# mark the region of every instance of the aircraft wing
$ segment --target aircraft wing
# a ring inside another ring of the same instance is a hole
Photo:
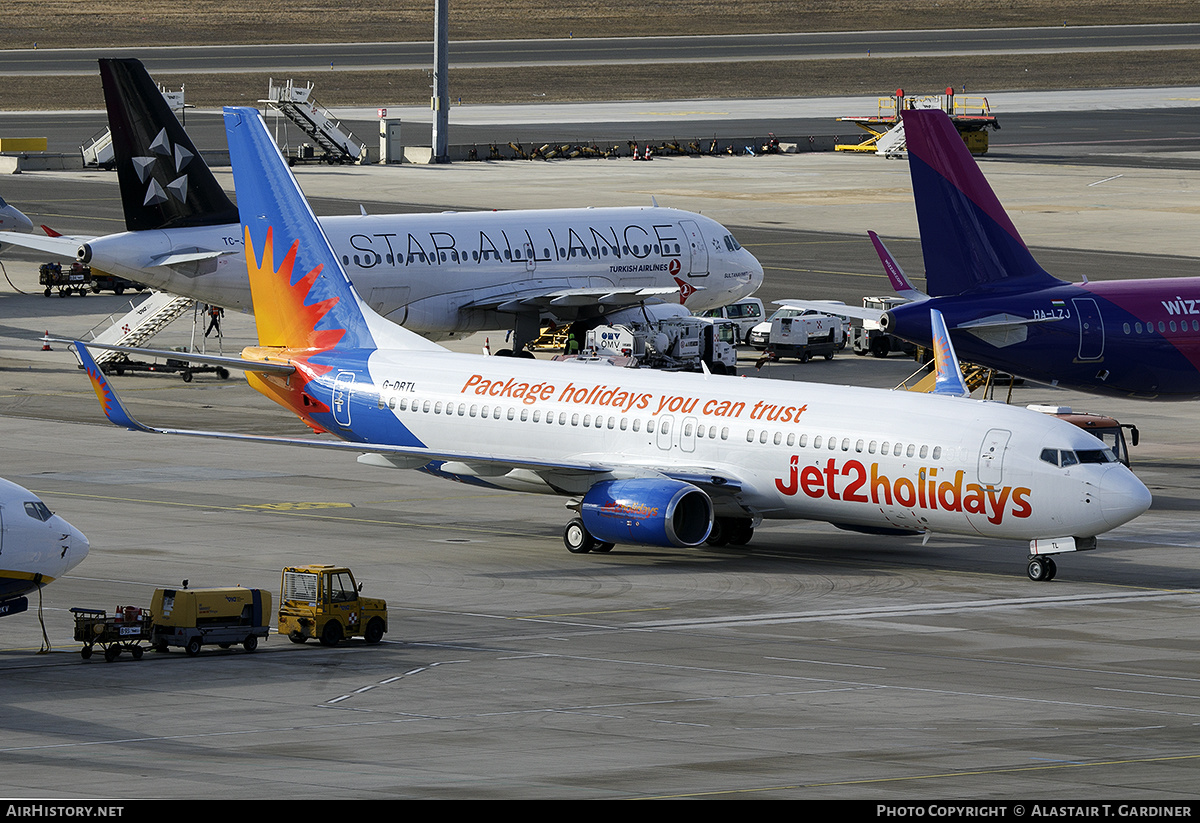
[[[11,232],[0,232],[0,245],[11,245],[23,248],[46,253],[73,260],[75,259],[81,242],[86,242],[89,238],[71,237],[67,236],[45,237],[25,233]]]
[[[595,305],[615,307],[631,306],[646,302],[653,303],[664,302],[672,297],[679,298],[680,287],[658,287],[612,287],[555,289],[539,292],[531,292],[514,298],[510,295],[478,299],[466,305],[472,308],[491,309],[502,312],[516,312],[540,309],[568,308]]]

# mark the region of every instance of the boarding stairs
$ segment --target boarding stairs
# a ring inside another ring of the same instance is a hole
[[[272,78],[269,82],[268,98],[259,102],[265,103],[298,126],[324,153],[323,161],[330,163],[364,163],[367,158],[366,145],[358,142],[354,135],[348,130],[326,109],[311,98],[314,85],[310,82],[304,87],[298,87],[291,79],[282,85],[275,85]]]
[[[987,388],[991,387],[995,373],[992,369],[967,362],[960,362],[960,367],[964,382],[969,391],[973,392],[981,387]],[[936,371],[925,364],[895,388],[911,391],[928,393],[934,391],[936,380]],[[916,383],[909,383],[915,379]]]
[[[84,166],[112,168],[115,162],[115,154],[112,141],[112,136],[110,128],[106,128],[101,132],[92,136],[80,148]],[[185,107],[183,86],[179,91],[168,91],[160,84],[159,89],[171,110],[176,113],[182,111]]]
[[[878,114],[867,116],[838,117],[838,122],[851,122],[868,134],[859,143],[835,143],[835,151],[875,154],[889,158],[905,157],[907,151],[901,112],[905,110],[928,109],[941,109],[947,113],[973,155],[986,154],[988,145],[987,128],[999,128],[997,118],[992,114],[987,97],[968,97],[955,94],[953,87],[948,87],[944,94],[915,96],[905,95],[903,89],[898,89],[894,96],[878,98]]]
[[[181,297],[165,292],[156,291],[122,317],[97,334],[96,330],[101,324],[91,330],[91,341],[104,344],[137,347],[143,345],[152,337],[191,308],[194,302],[189,298]],[[100,350],[93,357],[99,366],[125,356],[120,351]]]

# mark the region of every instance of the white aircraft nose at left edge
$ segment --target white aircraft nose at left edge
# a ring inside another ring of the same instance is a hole
[[[89,549],[89,541],[81,532],[61,517],[53,513],[35,494],[12,482],[0,478],[0,617],[25,611],[28,607],[27,595],[65,575],[86,557]]]

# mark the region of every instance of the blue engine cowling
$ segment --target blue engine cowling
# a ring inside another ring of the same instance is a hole
[[[646,478],[601,482],[591,487],[583,499],[580,514],[585,527],[597,541],[608,543],[635,544],[668,547],[693,547],[707,540],[713,524],[713,505],[708,495],[695,486],[682,481]]]

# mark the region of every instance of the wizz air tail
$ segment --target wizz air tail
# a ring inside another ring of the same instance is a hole
[[[101,59],[99,63],[127,229],[133,231],[229,224],[239,222],[237,209],[219,185],[140,61],[133,59]]]
[[[334,350],[413,349],[444,351],[441,347],[380,317],[359,299],[257,109],[225,107],[224,117],[245,243],[245,251],[260,345],[322,352]]]
[[[977,290],[1020,290],[1060,283],[1036,263],[945,111],[935,110],[906,110],[902,114],[925,267],[927,293],[935,297],[956,295]]]

